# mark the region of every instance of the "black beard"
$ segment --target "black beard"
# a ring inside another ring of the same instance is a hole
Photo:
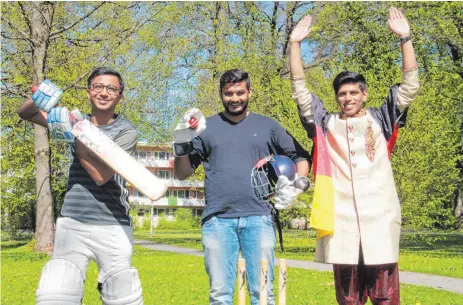
[[[241,115],[247,111],[248,103],[246,102],[242,103],[243,106],[241,110],[237,111],[231,111],[228,106],[228,104],[226,104],[223,102],[224,109],[226,113],[232,116],[237,116]]]

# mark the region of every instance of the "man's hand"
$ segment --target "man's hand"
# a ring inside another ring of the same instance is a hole
[[[290,37],[290,43],[301,43],[310,33],[312,29],[311,25],[312,21],[312,17],[309,15],[303,17],[292,31]]]
[[[173,132],[174,138],[174,152],[175,156],[184,156],[189,154],[193,149],[192,140],[206,129],[206,121],[204,116],[199,109],[194,108],[189,110],[188,110],[182,118],[180,122],[176,127]]]
[[[71,132],[72,126],[70,120],[69,114],[69,110],[65,107],[57,107],[52,109],[48,114],[47,119],[48,127],[50,131],[52,136],[55,140],[67,142],[74,142],[74,137]]]
[[[275,187],[275,194],[273,198],[274,203],[276,209],[280,210],[289,208],[294,201],[295,201],[300,194],[307,190],[310,185],[309,181],[307,177],[296,177],[294,181],[290,181],[286,176],[280,176]]]
[[[32,99],[37,108],[44,111],[48,113],[54,106],[58,103],[63,91],[49,80],[46,80],[40,84],[37,88],[33,87],[32,90],[33,92]]]
[[[410,35],[410,27],[407,21],[402,13],[398,9],[394,7],[390,7],[388,13],[388,26],[393,33],[400,37],[405,37]]]

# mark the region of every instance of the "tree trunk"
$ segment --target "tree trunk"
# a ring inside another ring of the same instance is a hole
[[[53,250],[54,235],[52,198],[50,176],[50,149],[47,129],[38,125],[34,125],[35,143],[36,183],[36,230],[35,234],[36,240],[36,244],[35,251],[51,254]],[[30,29],[30,33],[32,48],[32,54],[34,75],[33,80],[34,83],[39,83],[43,81],[48,43],[54,7],[54,4],[49,2],[35,2],[32,6],[32,17]]]
[[[456,192],[457,194],[455,199],[454,208],[454,214],[456,218],[456,229],[458,229],[463,228],[463,185],[460,185],[457,190]]]

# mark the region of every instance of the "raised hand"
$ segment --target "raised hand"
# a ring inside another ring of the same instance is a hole
[[[189,154],[193,149],[192,142],[193,138],[197,136],[203,132],[206,128],[206,121],[204,116],[199,109],[194,108],[187,111],[179,123],[174,130],[173,134],[174,138],[174,154],[177,156],[183,156]]]
[[[410,27],[402,12],[398,10],[398,9],[394,7],[390,7],[388,13],[388,26],[393,33],[400,37],[405,37],[410,35]]]
[[[310,33],[312,29],[311,25],[312,21],[312,17],[309,15],[303,17],[292,31],[290,37],[290,42],[293,43],[299,43],[303,41]]]
[[[33,92],[32,99],[35,105],[40,109],[48,113],[59,101],[63,91],[49,80],[44,80],[46,81],[42,82],[38,88],[34,87]]]

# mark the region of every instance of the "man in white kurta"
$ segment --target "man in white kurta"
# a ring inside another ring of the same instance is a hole
[[[392,32],[399,37],[403,60],[403,76],[402,83],[391,88],[384,104],[379,108],[364,108],[368,93],[365,79],[360,73],[345,71],[336,76],[333,85],[340,111],[331,115],[324,109],[322,101],[307,90],[300,52],[300,42],[310,34],[311,17],[307,16],[302,19],[293,31],[290,38],[291,46],[290,58],[293,98],[297,103],[302,123],[314,141],[315,151],[314,159],[316,180],[312,218],[313,226],[317,229],[317,243],[315,260],[333,264],[337,300],[339,304],[364,304],[369,296],[373,304],[400,304],[398,270],[398,258],[401,220],[400,205],[393,177],[390,156],[399,128],[404,125],[408,106],[418,93],[418,69],[410,35],[410,29],[408,23],[400,11],[393,7],[389,9],[388,25]]]

